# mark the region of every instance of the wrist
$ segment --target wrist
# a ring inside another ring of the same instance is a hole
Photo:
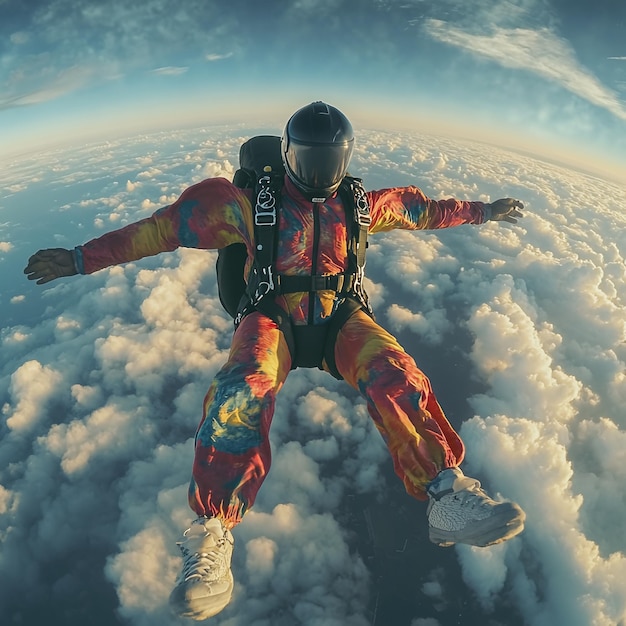
[[[491,204],[487,203],[483,203],[483,222],[491,221],[492,217],[492,209]]]
[[[70,251],[74,268],[77,274],[84,274],[84,268],[81,250],[77,247]]]

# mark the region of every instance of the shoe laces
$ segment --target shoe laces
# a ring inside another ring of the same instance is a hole
[[[205,540],[201,551],[195,551],[187,547],[183,542],[179,542],[178,545],[182,553],[184,562],[181,576],[182,580],[187,581],[196,578],[202,580],[217,580],[222,577],[228,568],[227,544],[230,543],[226,537],[216,537],[211,534],[210,538],[213,542],[212,546]],[[183,535],[187,536],[189,529]]]
[[[460,490],[444,495],[459,502],[461,506],[466,506],[473,510],[483,507],[486,504],[491,503],[491,499],[481,487],[481,483],[475,479],[472,483],[465,486]]]

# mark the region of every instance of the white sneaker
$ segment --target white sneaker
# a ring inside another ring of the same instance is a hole
[[[170,606],[177,615],[198,620],[204,620],[217,614],[227,606],[232,596],[234,581],[230,567],[234,542],[232,534],[227,530],[219,519],[202,517],[195,520],[183,535],[183,539],[177,543],[183,555],[183,567],[169,599]]]
[[[440,546],[445,547],[460,543],[483,547],[503,542],[519,534],[524,528],[525,513],[515,502],[497,502],[490,498],[480,487],[480,482],[474,478],[466,477],[459,468],[450,468],[440,472],[427,488],[429,499],[427,514],[429,525],[429,537],[432,542]]]

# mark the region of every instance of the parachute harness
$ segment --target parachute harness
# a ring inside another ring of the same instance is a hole
[[[235,327],[252,311],[257,310],[274,320],[283,333],[292,357],[292,368],[320,366],[324,359],[333,377],[342,378],[336,368],[334,356],[334,342],[337,334],[347,319],[359,309],[363,309],[373,318],[373,313],[364,286],[364,271],[368,229],[371,223],[370,207],[361,179],[346,176],[337,190],[345,207],[354,206],[352,219],[345,219],[348,230],[348,268],[344,273],[332,275],[293,276],[274,273],[274,265],[278,236],[278,210],[283,182],[283,176],[272,171],[271,167],[267,166],[257,180],[254,214],[255,254],[245,293],[241,300],[235,320]],[[286,312],[275,302],[275,296],[288,293],[311,292],[334,290],[342,302],[327,325],[294,326]]]

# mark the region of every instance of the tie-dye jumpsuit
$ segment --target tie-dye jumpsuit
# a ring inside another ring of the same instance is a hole
[[[271,458],[269,435],[276,397],[291,368],[291,357],[283,336],[273,321],[256,311],[244,318],[234,333],[229,357],[211,384],[204,401],[202,416],[195,438],[195,453],[189,495],[190,507],[200,516],[220,516],[231,526],[239,522],[246,510],[250,508],[269,470]],[[396,472],[410,495],[425,500],[425,486],[442,469],[459,465],[464,455],[464,444],[447,420],[433,392],[430,381],[394,337],[361,310],[347,321],[337,336],[335,349],[336,367],[344,379],[364,397],[370,415],[388,447]],[[131,261],[181,247],[218,249],[237,242],[245,242],[251,260],[254,248],[251,191],[237,188],[224,178],[211,178],[187,188],[179,199],[145,219],[99,237],[75,249],[79,272],[88,274],[111,265]],[[276,270],[282,274],[306,275],[343,273],[346,269],[348,244],[345,211],[337,194],[323,203],[310,203],[286,177],[281,204]],[[484,220],[484,203],[451,199],[438,201],[427,198],[419,188],[410,186],[368,192],[372,220],[369,233],[401,229],[438,229],[464,224],[481,224]],[[334,291],[280,295],[276,301],[288,312],[294,324],[326,324],[337,309],[338,300]]]

